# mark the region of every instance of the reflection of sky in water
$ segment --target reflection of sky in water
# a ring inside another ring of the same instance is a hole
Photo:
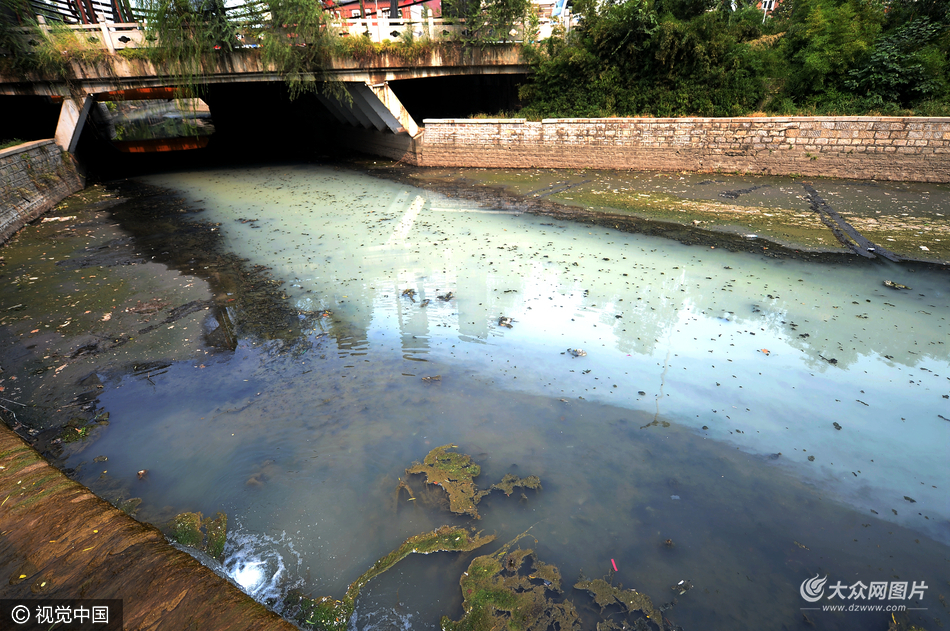
[[[948,300],[945,278],[882,266],[859,265],[837,269],[694,248],[591,228],[547,223],[541,218],[469,211],[453,200],[351,174],[320,169],[287,173],[275,168],[237,175],[214,173],[175,179],[174,185],[199,196],[220,195],[217,208],[205,201],[214,219],[223,221],[230,248],[274,269],[275,276],[290,281],[292,298],[302,309],[331,308],[352,330],[351,334],[414,357],[465,363],[473,373],[500,386],[571,397],[579,396],[660,414],[666,419],[709,429],[709,435],[760,453],[780,452],[815,481],[846,480],[837,490],[888,513],[891,502],[912,494],[921,508],[945,513],[947,423],[936,416],[950,406],[941,396],[950,391],[946,320]],[[882,280],[892,278],[915,288],[903,294],[883,287]],[[587,358],[572,359],[560,353],[570,347],[588,350]],[[236,217],[259,218],[260,230],[233,221]],[[496,325],[501,314],[516,319],[511,330]],[[404,288],[416,289],[416,303],[400,295]],[[458,297],[446,304],[436,298],[449,290]]]
[[[394,547],[389,528],[410,535],[438,525],[442,516],[419,512],[370,521],[366,505],[389,503],[394,476],[433,446],[453,441],[485,463],[486,486],[513,462],[553,483],[542,502],[559,507],[548,519],[584,519],[563,531],[597,531],[609,541],[613,521],[655,537],[651,505],[675,495],[687,502],[711,501],[715,491],[692,492],[667,482],[689,473],[691,451],[739,449],[755,456],[782,454],[761,476],[764,484],[783,471],[854,506],[948,542],[947,451],[950,413],[947,332],[948,295],[945,275],[882,264],[820,266],[697,247],[535,217],[472,209],[455,200],[345,171],[301,166],[150,177],[201,202],[203,219],[220,222],[228,249],[269,267],[301,310],[332,309],[333,318],[318,321],[311,351],[294,355],[242,343],[223,371],[196,373],[187,365],[168,372],[182,396],[162,402],[142,384],[126,383],[101,399],[107,410],[135,403],[146,409],[135,430],[157,437],[138,458],[152,457],[153,477],[169,482],[148,501],[201,506],[209,512],[227,503],[245,527],[307,538],[300,555],[314,574],[307,583],[339,592],[359,569]],[[549,525],[549,557],[582,543]],[[658,489],[628,488],[612,474],[621,471],[643,478],[655,474]],[[667,471],[651,450],[666,444],[683,451]],[[602,493],[640,507],[633,517],[606,507]],[[914,291],[898,292],[883,287],[886,278],[912,286]],[[651,470],[636,472],[637,449],[644,449]],[[440,384],[421,384],[419,376],[442,374]],[[569,479],[560,478],[556,462],[572,467]],[[567,348],[584,348],[588,356],[572,359]],[[514,516],[518,534],[533,521]],[[498,326],[502,315],[514,318],[513,329]],[[114,412],[111,434],[123,431]],[[415,302],[400,294],[415,288]],[[110,454],[110,469],[123,466]],[[196,428],[177,440],[183,426]],[[110,446],[108,433],[96,448]]]

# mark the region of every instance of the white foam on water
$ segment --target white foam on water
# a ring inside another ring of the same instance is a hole
[[[246,532],[239,526],[228,532],[222,563],[226,575],[239,585],[243,591],[260,602],[272,605],[279,603],[289,590],[299,584],[299,579],[295,577],[300,564],[300,556],[295,552],[285,533],[278,537]],[[288,572],[288,564],[292,567],[293,572]]]
[[[348,628],[360,631],[390,631],[394,630],[409,631],[419,626],[414,614],[397,611],[393,608],[378,608],[367,611],[361,607],[362,611],[355,611]]]

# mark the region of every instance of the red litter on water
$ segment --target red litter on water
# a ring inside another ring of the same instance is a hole
[[[613,566],[614,571],[617,572],[619,571],[616,564],[614,559],[611,559],[611,562]]]

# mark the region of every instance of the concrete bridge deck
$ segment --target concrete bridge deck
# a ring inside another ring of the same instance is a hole
[[[397,80],[466,75],[505,74],[526,74],[529,66],[521,57],[521,46],[514,44],[475,48],[446,43],[433,48],[430,52],[410,62],[393,53],[375,54],[366,61],[336,57],[322,74],[309,73],[304,80],[332,80],[376,84]],[[146,59],[130,59],[118,54],[110,54],[101,62],[72,61],[64,76],[44,76],[35,74],[22,77],[0,73],[0,95],[37,95],[71,97],[77,93],[94,94],[118,90],[171,86],[180,81],[173,72]],[[280,82],[285,79],[275,68],[264,66],[259,49],[241,49],[208,56],[202,65],[200,83],[210,84],[253,82]]]

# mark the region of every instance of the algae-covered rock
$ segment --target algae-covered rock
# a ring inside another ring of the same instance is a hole
[[[494,540],[494,535],[483,536],[477,532],[472,532],[462,527],[442,526],[434,531],[410,537],[399,547],[380,559],[350,585],[344,597],[340,600],[327,597],[312,599],[295,590],[284,599],[285,615],[291,618],[306,629],[325,631],[345,631],[354,609],[356,600],[362,587],[375,577],[389,569],[410,554],[428,554],[441,551],[467,552],[476,549]]]
[[[219,560],[221,559],[226,541],[227,523],[227,518],[224,513],[218,512],[213,520],[209,519],[204,520],[203,524],[207,533],[206,552],[211,556]]]
[[[206,553],[220,561],[226,540],[227,516],[219,511],[214,518],[204,518],[200,512],[183,512],[176,516],[168,525],[171,532],[171,538],[179,544],[191,547]]]
[[[125,513],[131,516],[134,516],[142,502],[142,498],[135,497],[125,500],[123,500],[117,503],[117,507]]]
[[[496,629],[508,629],[514,631],[545,631],[552,628],[561,631],[572,631],[581,629],[579,618],[573,603],[563,599],[560,574],[556,567],[539,561],[532,550],[509,550],[519,537],[495,553],[475,558],[460,580],[465,614],[460,620],[454,621],[447,617],[441,618],[442,631],[486,631]]]
[[[459,514],[467,514],[479,519],[476,504],[488,491],[478,491],[474,483],[474,478],[480,474],[480,468],[469,455],[448,451],[458,446],[450,444],[435,448],[427,454],[422,463],[415,463],[405,470],[407,474],[425,474],[427,483],[441,486],[449,496],[449,507],[452,512]]]
[[[172,538],[179,544],[195,548],[200,550],[204,535],[201,530],[201,524],[202,518],[201,513],[187,512],[178,514],[171,522],[170,525],[172,532]]]
[[[586,590],[593,596],[595,603],[601,607],[602,611],[609,606],[618,605],[628,614],[639,612],[643,614],[661,630],[665,628],[661,612],[655,608],[650,597],[633,589],[625,590],[621,587],[612,586],[603,579],[578,581],[574,586],[575,589]]]

